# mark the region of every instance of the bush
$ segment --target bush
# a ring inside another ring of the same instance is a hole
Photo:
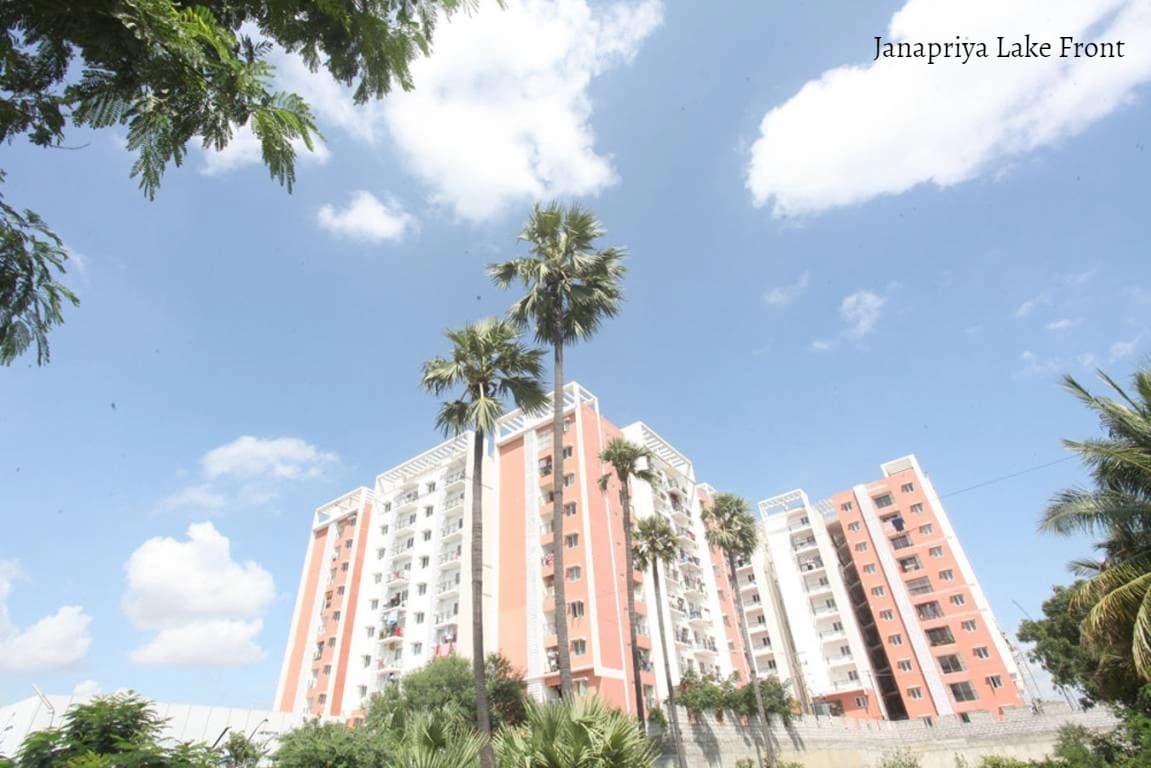
[[[527,722],[520,726],[501,729],[493,739],[499,765],[503,768],[582,768],[589,765],[598,768],[653,768],[657,747],[640,730],[637,723],[622,713],[609,707],[596,697],[543,705],[530,700],[527,706]]]
[[[1010,757],[995,755],[981,757],[978,768],[1028,768],[1033,764],[1031,763]]]
[[[661,728],[666,729],[668,722],[666,716],[661,708],[657,705],[652,707],[649,711],[647,717],[648,722]]]
[[[879,762],[877,768],[920,768],[920,763],[919,756],[907,749],[900,749],[887,754]]]

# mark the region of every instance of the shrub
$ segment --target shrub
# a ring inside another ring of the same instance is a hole
[[[877,768],[920,768],[920,763],[919,756],[907,749],[900,749],[883,756],[878,764]]]
[[[653,768],[657,747],[640,730],[637,724],[622,713],[609,707],[596,697],[543,705],[530,701],[527,706],[527,722],[521,726],[504,728],[495,735],[494,744],[500,766],[504,768],[583,768],[590,765],[599,768]]]
[[[653,706],[649,711],[647,716],[648,722],[661,728],[666,729],[668,722],[666,716],[663,711],[659,706]]]

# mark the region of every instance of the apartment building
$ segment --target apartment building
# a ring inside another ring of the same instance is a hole
[[[741,586],[752,598],[745,601],[757,669],[761,675],[773,674],[791,683],[792,693],[808,711],[872,719],[888,717],[887,705],[877,688],[875,671],[842,574],[827,521],[802,490],[796,490],[759,502],[763,548],[739,570]]]
[[[471,644],[470,548],[467,544],[471,521],[471,454],[474,434],[468,433],[444,442],[378,476],[372,489],[360,488],[316,509],[274,707],[279,711],[354,718],[369,695],[436,656],[453,654]]]
[[[1022,705],[1021,685],[1015,660],[937,493],[913,455],[882,464],[883,479],[833,495],[827,513],[835,515],[837,548],[850,579],[858,582],[858,612],[875,630],[875,647],[886,657],[890,670],[890,687],[897,693],[909,718],[977,711],[1000,712],[1004,706]]]
[[[763,547],[739,570],[757,672],[787,681],[804,710],[864,718],[915,718],[978,711],[1001,713],[1003,707],[1023,704],[1016,662],[935,490],[913,455],[882,464],[883,478],[814,503],[800,489],[759,502]]]
[[[573,675],[579,690],[601,694],[615,707],[634,710],[626,589],[635,589],[643,684],[650,704],[667,697],[655,610],[663,610],[674,680],[688,670],[723,677],[744,669],[730,596],[719,599],[727,582],[705,540],[699,512],[709,491],[695,483],[693,463],[641,421],[621,429],[601,416],[597,398],[575,382],[565,387],[565,488],[563,521],[552,521],[551,488],[553,466],[550,411],[529,417],[517,411],[503,418],[493,438],[494,453],[485,456],[485,638],[488,651],[499,651],[525,673],[532,694],[546,699],[558,685],[553,562],[556,547],[564,546]],[[315,513],[275,703],[277,711],[354,718],[368,696],[439,655],[471,655],[470,589],[471,463],[473,434],[446,441],[378,476],[372,489],[361,488],[320,507]],[[603,492],[598,480],[612,470],[598,461],[601,450],[618,435],[651,448],[658,484],[633,483],[633,511],[637,518],[660,513],[675,525],[680,545],[678,562],[661,570],[663,593],[657,601],[650,573],[624,574],[623,525],[616,480]]]
[[[546,699],[558,689],[558,649],[555,631],[555,579],[564,577],[573,679],[578,691],[598,694],[613,705],[631,713],[634,707],[626,608],[627,589],[635,589],[642,666],[641,681],[650,703],[666,696],[656,610],[663,611],[673,678],[677,681],[686,670],[726,677],[733,671],[734,627],[725,626],[725,613],[718,594],[716,572],[699,514],[702,501],[690,461],[642,421],[621,429],[602,416],[597,397],[574,382],[564,390],[564,508],[561,522],[553,519],[552,494],[553,448],[550,413],[532,417],[517,411],[502,419],[497,432],[494,458],[498,480],[498,556],[493,563],[497,586],[495,620],[499,649],[525,674],[531,694]],[[599,462],[599,454],[612,439],[621,436],[649,448],[655,456],[651,468],[661,480],[653,486],[633,482],[632,501],[636,519],[659,513],[673,523],[679,537],[680,551],[676,564],[661,570],[664,594],[657,601],[650,573],[625,573],[622,517],[615,480],[607,491],[601,491],[597,481],[611,469]],[[564,574],[555,573],[554,552],[564,546]]]

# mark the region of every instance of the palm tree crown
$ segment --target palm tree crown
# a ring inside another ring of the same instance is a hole
[[[1151,681],[1151,371],[1141,371],[1134,375],[1135,393],[1134,397],[1100,371],[1100,376],[1118,396],[1118,400],[1094,395],[1070,376],[1064,379],[1064,387],[1099,417],[1107,437],[1081,441],[1065,440],[1064,445],[1075,453],[1091,471],[1096,487],[1091,489],[1072,488],[1061,492],[1050,503],[1041,521],[1040,529],[1063,535],[1086,533],[1103,537],[1095,546],[1103,555],[1099,561],[1076,561],[1071,568],[1090,578],[1079,587],[1074,599],[1081,606],[1092,606],[1080,630],[1086,643],[1104,656],[1128,659],[1141,678]]]
[[[497,319],[486,319],[460,329],[450,330],[444,333],[453,345],[450,357],[436,357],[423,364],[422,386],[437,397],[456,387],[462,387],[464,392],[461,397],[443,402],[435,423],[447,434],[457,434],[470,428],[490,433],[505,410],[503,400],[509,396],[517,406],[530,413],[537,412],[547,404],[548,396],[541,384],[543,351],[526,347],[520,343],[518,331],[510,322]]]
[[[488,266],[488,273],[498,286],[506,288],[519,281],[529,292],[512,305],[510,318],[522,328],[532,324],[538,343],[569,345],[593,335],[603,320],[617,315],[622,297],[620,283],[626,270],[623,264],[623,249],[612,247],[594,251],[593,244],[605,232],[593,213],[574,204],[568,207],[553,203],[546,206],[536,205],[519,238],[531,244],[531,256]]]
[[[650,449],[631,442],[623,438],[613,438],[601,452],[599,457],[601,461],[612,466],[616,476],[622,484],[633,478],[649,483],[658,482],[658,475],[649,468],[653,455]],[[606,491],[610,482],[611,473],[603,475],[599,480],[599,488]]]
[[[636,567],[642,570],[648,569],[655,563],[668,564],[678,557],[679,547],[676,534],[670,522],[660,515],[652,515],[638,521],[634,535],[633,551]]]
[[[720,493],[714,497],[712,505],[701,510],[701,518],[707,527],[706,534],[707,543],[738,559],[749,557],[755,550],[758,544],[758,538],[755,520],[747,501],[736,495],[728,493]]]

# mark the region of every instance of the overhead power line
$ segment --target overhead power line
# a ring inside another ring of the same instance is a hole
[[[1068,461],[1077,457],[1073,456],[1068,456],[1052,461],[1028,467],[1019,471],[998,477],[993,478],[961,489],[942,494],[940,498],[946,498],[999,483],[1011,479]]]

